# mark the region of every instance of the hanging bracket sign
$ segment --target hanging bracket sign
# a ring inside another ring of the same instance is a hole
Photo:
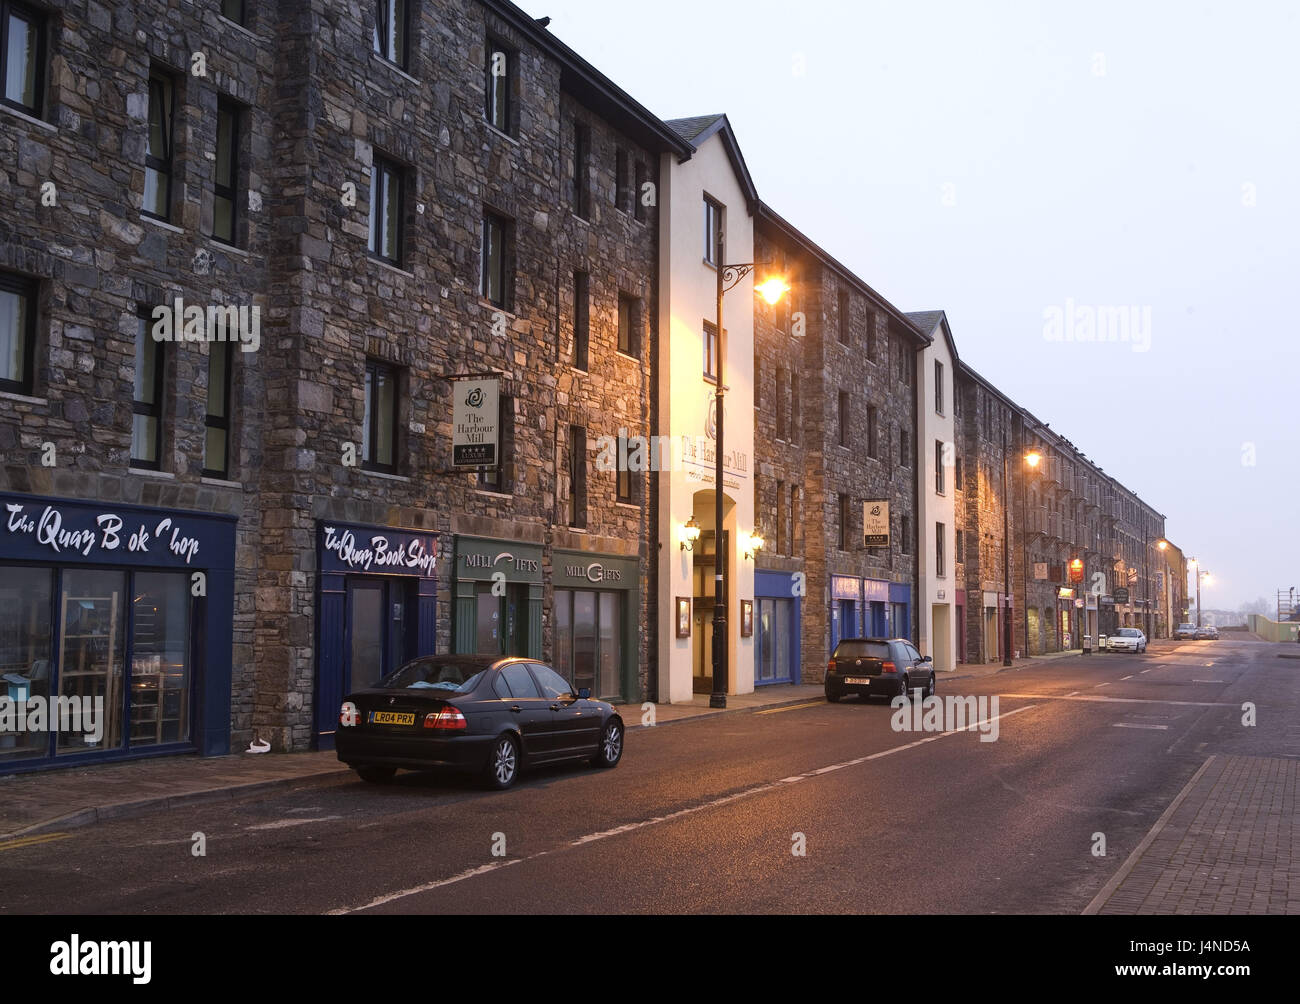
[[[453,465],[457,467],[495,467],[499,461],[499,380],[494,378],[457,380],[453,382]]]

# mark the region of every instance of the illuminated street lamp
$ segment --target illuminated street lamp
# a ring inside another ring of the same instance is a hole
[[[1209,572],[1201,570],[1198,559],[1193,557],[1189,559],[1188,564],[1192,565],[1195,569],[1196,578],[1197,614],[1197,628],[1201,627],[1201,582],[1203,578],[1207,584],[1212,580]]]
[[[725,294],[753,271],[756,263],[725,265],[725,233],[719,227],[716,239],[717,282],[716,292],[717,386],[715,397],[716,451],[715,474],[715,595],[712,654],[713,678],[710,708],[726,708],[728,664],[726,622],[727,597],[723,548],[724,438],[724,397],[725,331],[723,321],[723,303]],[[769,304],[776,304],[790,288],[783,278],[772,277],[757,285],[757,290]]]

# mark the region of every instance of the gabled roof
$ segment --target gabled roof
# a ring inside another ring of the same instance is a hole
[[[750,213],[756,212],[759,202],[756,188],[746,165],[733,129],[725,113],[667,120],[666,125],[691,146],[691,154],[716,134],[720,135],[733,169],[745,193]],[[690,153],[679,155],[679,163],[690,159]]]
[[[954,363],[959,361],[954,339],[944,311],[939,309],[929,311],[907,312],[906,316],[919,328],[932,337],[936,329],[941,330],[946,341],[949,353]]]
[[[845,266],[778,214],[767,203],[759,203],[758,223],[765,226],[787,240],[799,246],[829,269],[850,286],[885,310],[921,347],[932,342],[929,330],[923,330],[906,314],[897,308]]]

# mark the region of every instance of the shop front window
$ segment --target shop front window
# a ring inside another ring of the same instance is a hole
[[[793,600],[768,598],[758,598],[758,604],[756,684],[792,680],[790,659]]]
[[[191,669],[189,651],[191,601],[188,577],[183,573],[138,573],[134,579],[130,738],[131,746],[184,741],[190,739],[189,702]]]
[[[31,732],[18,726],[27,719],[27,711],[34,701],[47,702],[50,694],[51,668],[51,604],[53,573],[48,568],[6,568],[0,583],[0,698],[7,698],[10,721],[0,720],[0,762],[48,754],[48,732]]]
[[[126,573],[118,571],[74,569],[63,572],[60,611],[59,722],[50,725],[59,729],[57,752],[61,754],[116,748],[122,743],[123,672],[125,651]],[[72,712],[80,712],[80,728],[68,727],[76,724]],[[63,716],[65,707],[70,710],[66,720]]]
[[[621,619],[623,598],[620,593],[583,590],[555,590],[555,634],[553,650],[556,670],[570,682],[574,689],[589,688],[596,697],[618,696],[621,692],[621,668],[623,659]]]

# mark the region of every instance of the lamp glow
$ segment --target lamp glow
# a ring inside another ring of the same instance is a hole
[[[775,305],[790,288],[784,279],[774,276],[757,286],[757,290],[768,304]]]
[[[1023,458],[1030,468],[1036,468],[1042,460],[1042,455],[1036,451],[1031,451]]]

